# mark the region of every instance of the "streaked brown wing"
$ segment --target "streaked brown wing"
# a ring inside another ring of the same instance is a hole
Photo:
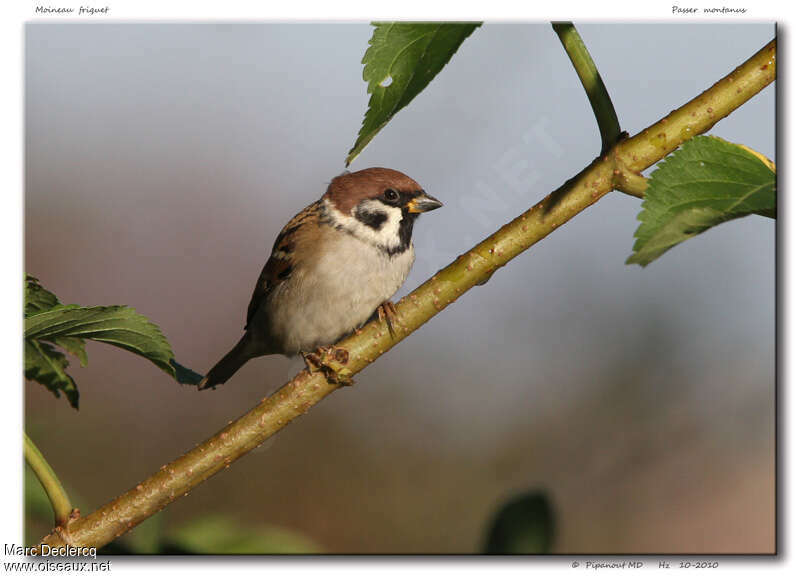
[[[316,221],[319,216],[319,202],[315,202],[307,207],[290,220],[277,237],[270,257],[262,270],[256,285],[248,308],[246,329],[266,297],[276,285],[290,276],[295,258],[293,253],[298,244],[307,239],[314,228],[312,221]]]

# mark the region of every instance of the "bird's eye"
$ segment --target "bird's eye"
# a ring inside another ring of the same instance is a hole
[[[389,201],[396,201],[399,197],[399,195],[397,191],[393,189],[386,189],[384,193],[384,198]]]

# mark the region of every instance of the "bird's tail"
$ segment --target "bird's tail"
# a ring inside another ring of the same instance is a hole
[[[223,384],[249,360],[257,355],[252,354],[247,332],[240,340],[207,374],[200,382],[197,387],[201,390],[215,387],[218,385]]]

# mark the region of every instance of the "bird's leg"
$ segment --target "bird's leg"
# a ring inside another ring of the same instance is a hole
[[[382,303],[377,309],[378,319],[386,322],[390,334],[394,339],[395,335],[394,325],[397,323],[397,312],[394,303],[388,300]]]
[[[349,360],[349,353],[346,349],[331,346],[327,347],[319,347],[313,352],[301,352],[309,372],[309,373],[322,372],[328,381],[334,384],[345,386],[351,386],[353,382],[350,372],[346,367]]]

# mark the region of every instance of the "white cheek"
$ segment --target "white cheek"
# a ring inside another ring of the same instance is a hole
[[[352,215],[346,215],[332,208],[326,199],[327,213],[336,225],[340,226],[358,238],[372,245],[382,247],[390,250],[399,247],[401,243],[399,229],[403,216],[401,209],[396,207],[390,207],[376,200],[361,201],[359,207],[370,212],[377,212],[385,214],[387,218],[380,227],[376,229],[366,225]]]
[[[361,203],[359,208],[372,212],[386,214],[387,220],[377,229],[371,228],[354,219],[363,230],[359,231],[361,237],[376,245],[383,246],[391,249],[400,245],[399,229],[403,216],[402,212],[400,208],[387,206],[376,200],[369,200]]]

